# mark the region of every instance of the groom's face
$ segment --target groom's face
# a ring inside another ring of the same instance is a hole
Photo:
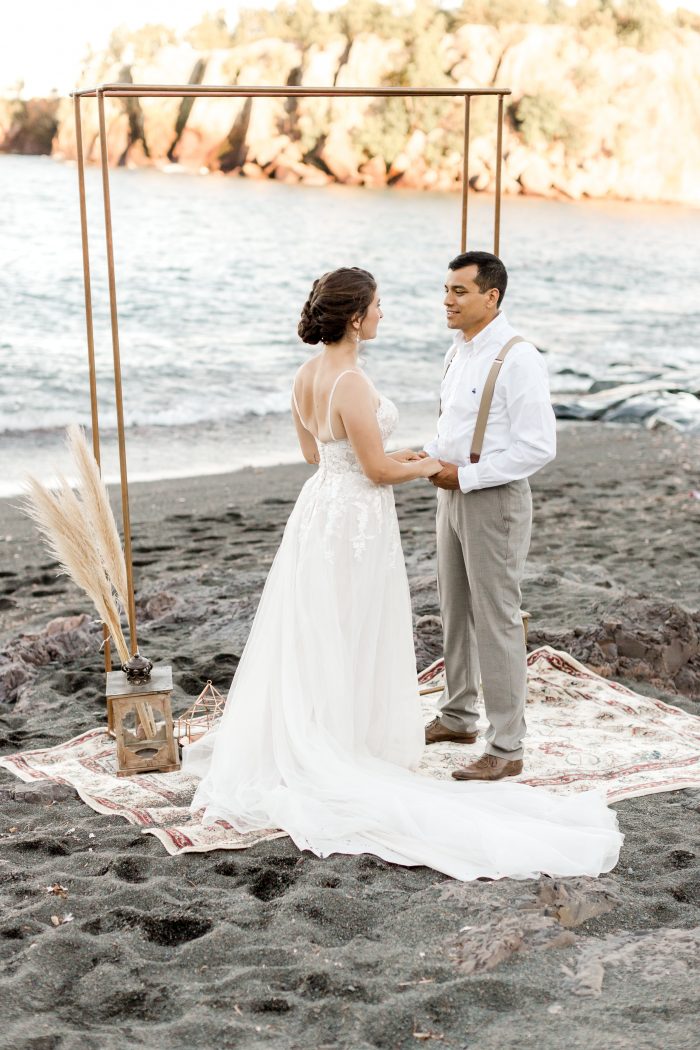
[[[445,301],[447,328],[467,331],[492,317],[498,302],[498,291],[493,289],[482,292],[476,283],[478,268],[475,264],[456,270],[449,270],[445,284]]]

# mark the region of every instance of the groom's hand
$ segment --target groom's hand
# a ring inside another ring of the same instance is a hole
[[[441,461],[443,468],[438,474],[432,476],[429,480],[437,487],[450,490],[454,490],[459,489],[458,467],[454,464]]]

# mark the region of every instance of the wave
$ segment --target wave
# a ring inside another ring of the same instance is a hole
[[[126,426],[129,430],[159,429],[252,423],[263,418],[285,416],[289,411],[291,380],[289,387],[262,397],[258,394],[254,403],[251,395],[250,401],[234,409],[230,407],[230,397],[196,404],[183,402],[172,391],[169,406],[158,410],[143,407],[140,411],[126,410],[130,400],[128,393],[124,394]],[[76,413],[68,404],[62,412],[44,410],[38,405],[29,413],[5,413],[5,420],[0,416],[0,436],[15,437],[28,437],[55,434],[74,422],[87,427],[92,424],[88,408]],[[404,404],[421,404],[427,401],[424,389],[409,392],[388,389],[387,395]],[[106,432],[116,431],[116,411],[105,412],[100,405],[100,430]],[[142,399],[147,406],[150,398],[147,393]],[[85,404],[86,399],[83,394],[80,401]],[[150,400],[157,401],[157,394]]]
[[[567,420],[617,422],[647,426],[668,425],[690,433],[700,431],[700,372],[677,371],[666,374],[641,370],[631,371],[616,369],[596,380],[585,371],[564,366],[551,377],[554,410],[557,418]],[[260,419],[283,420],[288,414],[288,393],[269,395],[266,403],[243,407],[236,411],[220,412],[179,405],[142,418],[127,418],[126,427],[131,434],[176,430],[181,431],[233,427],[251,430]],[[76,415],[67,411],[64,417],[48,424],[38,424],[36,417],[28,418],[25,425],[0,426],[0,437],[40,443],[57,438],[74,421],[90,428],[91,422],[89,414]],[[433,404],[421,390],[410,396],[388,391],[399,403],[416,406]],[[100,432],[106,436],[116,435],[116,418],[112,415],[100,414]]]

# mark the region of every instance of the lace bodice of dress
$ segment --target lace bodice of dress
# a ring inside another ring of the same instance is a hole
[[[382,534],[386,535],[386,570],[392,569],[400,552],[400,537],[394,506],[393,486],[375,484],[365,475],[349,440],[345,438],[325,442],[317,441],[320,457],[319,468],[305,486],[305,497],[298,502],[300,537],[313,534],[324,559],[329,563],[346,558],[349,551],[355,564],[364,559],[367,548]],[[377,418],[382,439],[385,445],[398,422],[398,410],[392,401],[380,395]]]
[[[328,473],[339,474],[349,472],[362,473],[362,469],[359,463],[349,440],[345,438],[326,442],[318,441],[320,460],[320,470]],[[395,404],[385,396],[381,395],[377,411],[377,419],[383,442],[386,445],[398,421],[398,410]]]

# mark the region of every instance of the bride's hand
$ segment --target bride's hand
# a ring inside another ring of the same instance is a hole
[[[391,457],[398,462],[402,463],[414,461],[422,457],[417,453],[410,449],[402,449],[391,454]]]
[[[420,460],[420,477],[429,478],[439,473],[443,469],[443,465],[438,459],[427,456],[423,457],[418,457]]]

